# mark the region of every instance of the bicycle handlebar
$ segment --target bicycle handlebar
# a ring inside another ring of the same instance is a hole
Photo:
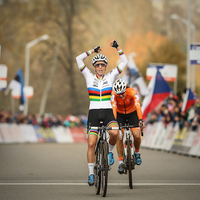
[[[128,124],[124,126],[120,126],[120,129],[124,129],[123,128],[125,129],[134,128],[138,127],[138,125],[130,125]],[[140,126],[139,126],[141,129],[141,136],[143,136],[143,125],[141,121],[140,122]]]
[[[120,129],[124,129],[135,128],[139,126],[137,125],[126,125],[124,126],[120,126]]]
[[[130,128],[135,128],[139,126],[136,125],[129,125],[128,123],[128,125],[117,127],[108,127],[102,126],[104,127],[98,126],[89,126],[88,129],[92,129],[105,130],[121,130],[123,128],[127,129]],[[140,126],[139,127],[141,128],[141,136],[143,136],[143,124],[140,120]]]
[[[89,125],[89,129],[93,129],[104,130],[119,130],[119,127],[100,127],[96,126],[95,128],[95,126],[91,126],[91,128]]]

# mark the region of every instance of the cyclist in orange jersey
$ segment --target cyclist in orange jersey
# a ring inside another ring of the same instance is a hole
[[[140,102],[139,98],[136,91],[132,88],[129,87],[123,79],[117,79],[113,85],[113,88],[111,102],[113,108],[113,112],[115,117],[117,120],[118,124],[125,125],[126,120],[128,120],[129,124],[132,125],[139,126],[135,128],[131,128],[132,133],[134,138],[134,144],[135,150],[134,154],[136,159],[136,164],[139,165],[142,163],[141,157],[139,152],[140,148],[141,140],[141,131],[139,125],[139,124],[141,120],[143,124],[143,128],[145,128],[145,125],[142,119],[142,114]],[[119,161],[118,173],[122,174],[124,171],[123,165],[124,167],[123,159],[124,149],[122,140],[118,139],[117,144],[116,144]]]

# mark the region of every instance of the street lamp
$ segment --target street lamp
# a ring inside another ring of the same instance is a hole
[[[172,14],[171,17],[171,19],[179,20],[184,23],[187,27],[189,27],[188,25],[188,21],[181,17],[176,14]],[[195,90],[195,65],[193,65],[192,68],[192,78],[193,76],[192,81],[192,89]],[[196,26],[192,23],[190,23],[190,28],[194,30],[193,31],[192,42],[195,43],[195,42]],[[189,63],[190,65],[190,60]],[[190,75],[189,76],[190,78]]]
[[[187,34],[187,74],[186,79],[187,77],[186,84],[186,88],[190,88],[190,60],[189,56],[190,46],[190,29],[193,28],[194,30],[193,38],[195,41],[195,25],[191,23],[191,4],[190,0],[188,0],[188,20],[186,20],[175,14],[172,14],[170,17],[173,19],[179,20],[183,22],[183,23],[187,25],[187,31],[188,29]]]
[[[26,44],[25,59],[25,79],[24,83],[26,83],[23,85],[28,86],[29,86],[29,72],[30,56],[30,48],[32,47],[41,41],[46,40],[50,39],[49,38],[49,36],[45,34],[41,36],[42,37],[37,38],[34,40]],[[23,114],[25,117],[28,113],[28,99],[26,99],[24,109]]]
[[[171,19],[179,20],[183,22],[187,27],[188,25],[188,21],[185,19],[181,17],[176,14],[172,14],[171,17]],[[193,34],[192,39],[195,44],[195,37],[196,27],[192,22],[190,25],[191,29],[193,29]]]

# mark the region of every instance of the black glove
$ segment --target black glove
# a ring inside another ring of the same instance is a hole
[[[117,48],[119,46],[117,42],[117,41],[114,40],[112,47]]]
[[[140,124],[142,122],[143,124],[143,119],[139,119]]]
[[[143,124],[143,120],[141,118],[139,121],[140,126],[144,125]]]
[[[100,48],[100,46],[96,46],[94,49],[95,52],[98,53],[98,51]]]

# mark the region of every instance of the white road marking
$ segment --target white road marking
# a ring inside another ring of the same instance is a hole
[[[8,186],[6,185],[13,186],[45,186],[82,186],[89,185],[86,183],[41,183],[37,182],[33,183],[27,182],[28,183],[24,182],[12,183],[7,182],[3,183],[4,182],[0,183],[0,186]],[[157,182],[159,183],[133,183],[133,186],[151,186],[175,186],[173,185],[180,186],[200,186],[200,183],[183,183],[161,183]],[[121,186],[128,185],[128,183],[127,183],[108,183],[108,185],[114,186],[118,186],[123,185]]]

